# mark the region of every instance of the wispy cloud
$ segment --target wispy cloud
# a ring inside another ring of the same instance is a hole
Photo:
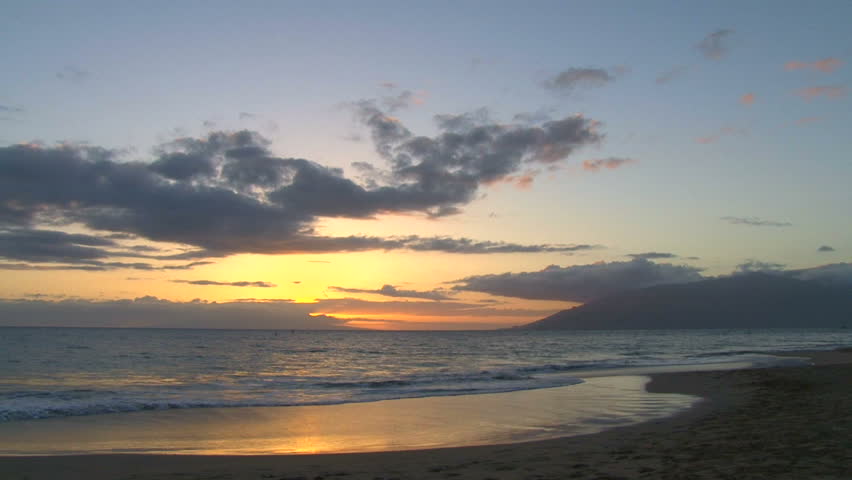
[[[715,133],[707,136],[699,137],[695,139],[696,142],[702,144],[710,144],[714,143],[718,141],[722,138],[728,136],[745,134],[746,131],[744,129],[733,127],[723,127]]]
[[[76,82],[81,82],[85,80],[90,76],[90,72],[87,71],[75,66],[71,65],[67,65],[60,70],[56,74],[56,78],[69,81]]]
[[[392,113],[412,106],[425,104],[428,97],[428,92],[421,90],[418,91],[404,90],[394,95],[389,95],[381,98],[381,103],[387,111]]]
[[[545,310],[521,308],[497,308],[491,305],[474,302],[444,301],[440,302],[428,301],[374,301],[352,298],[333,298],[331,299],[320,299],[311,304],[313,311],[327,315],[369,315],[373,316],[380,315],[395,316],[399,315],[429,317],[495,317],[542,316],[550,314],[553,310]]]
[[[752,105],[755,101],[756,97],[754,93],[745,93],[747,94],[742,95],[739,100],[741,104],[748,106]]]
[[[690,66],[684,65],[673,67],[673,68],[664,72],[657,76],[656,81],[658,85],[666,84],[683,76],[687,74],[691,68]]]
[[[723,57],[729,52],[730,48],[728,44],[728,38],[735,33],[733,29],[719,29],[709,34],[700,42],[696,46],[700,53],[706,58],[713,60],[717,60]]]
[[[642,253],[638,253],[628,254],[626,256],[636,259],[654,260],[655,259],[669,259],[676,258],[679,256],[673,253],[663,252],[646,252]]]
[[[822,117],[814,116],[811,116],[807,117],[803,117],[798,119],[795,123],[798,125],[804,125],[816,122],[822,120]]]
[[[596,172],[603,168],[610,169],[615,169],[628,164],[638,163],[638,160],[630,158],[612,157],[607,158],[584,160],[582,166],[585,171]]]
[[[835,99],[840,98],[845,96],[847,92],[847,87],[840,85],[832,85],[830,86],[817,86],[807,87],[796,90],[796,94],[808,100],[811,100],[820,97],[830,98]]]
[[[219,286],[242,287],[271,288],[278,286],[273,283],[261,281],[244,281],[224,282],[208,280],[184,280],[178,279],[176,280],[169,280],[173,283],[180,283],[201,286]]]
[[[587,67],[588,68],[569,68],[544,81],[542,86],[551,90],[569,94],[578,89],[583,89],[598,88],[614,81],[620,76],[627,72],[627,68],[622,66],[607,69]]]
[[[827,73],[832,73],[843,64],[843,61],[837,58],[830,57],[825,59],[811,62],[791,61],[786,63],[784,67],[787,71],[802,70],[812,70]]]
[[[0,113],[20,113],[24,112],[24,109],[20,107],[17,107],[9,105],[4,105],[0,104]]]
[[[444,290],[420,291],[399,289],[392,285],[387,284],[378,289],[367,289],[347,288],[335,286],[328,286],[329,289],[337,292],[363,294],[372,294],[390,297],[403,298],[412,298],[433,300],[437,301],[451,299]]]
[[[744,217],[726,216],[721,218],[721,219],[731,224],[761,227],[789,227],[793,225],[791,222],[786,222],[762,219],[755,217]]]

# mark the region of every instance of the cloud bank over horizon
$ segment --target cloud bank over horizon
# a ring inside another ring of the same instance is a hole
[[[633,260],[620,262],[599,262],[591,264],[563,267],[551,265],[537,272],[506,273],[471,276],[451,282],[455,290],[487,293],[492,295],[537,300],[556,300],[583,303],[618,292],[660,285],[686,283],[709,279],[716,277],[702,275],[702,269],[697,267],[654,262],[650,260],[675,258],[673,254],[651,252],[643,254],[630,254]],[[761,273],[777,275],[807,281],[814,281],[838,287],[852,287],[852,263],[839,263],[801,269],[786,269],[784,264],[752,260],[739,264],[731,274],[721,276]]]

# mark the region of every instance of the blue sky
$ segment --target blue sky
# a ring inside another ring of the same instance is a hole
[[[317,272],[313,290],[301,282],[284,289],[281,278],[255,278],[262,262],[281,262],[284,269],[312,269],[290,251],[250,260],[257,252],[237,249],[185,274],[197,279],[273,281],[278,287],[244,294],[252,287],[173,285],[174,275],[161,272],[142,283],[118,267],[108,271],[16,270],[16,278],[0,284],[0,296],[15,298],[38,294],[82,298],[131,298],[147,294],[178,301],[191,299],[284,298],[306,302],[328,293],[328,285],[374,291],[386,283],[427,292],[464,277],[605,262],[626,262],[630,253],[663,252],[677,255],[657,262],[689,266],[708,275],[728,274],[748,259],[781,264],[792,270],[849,261],[852,250],[850,129],[852,114],[849,104],[852,5],[848,2],[532,2],[79,2],[6,2],[0,16],[0,55],[5,69],[0,81],[0,148],[35,141],[47,150],[62,142],[113,149],[116,162],[154,162],[157,146],[182,138],[203,138],[214,131],[253,130],[269,141],[268,151],[280,158],[304,158],[357,179],[353,162],[385,165],[356,106],[366,99],[416,135],[440,135],[434,116],[486,110],[490,125],[519,124],[518,114],[531,114],[535,124],[582,114],[603,137],[559,159],[557,170],[539,164],[478,185],[475,197],[457,205],[459,214],[432,218],[420,211],[386,209],[367,219],[344,215],[312,216],[310,226],[325,235],[390,237],[402,235],[437,236],[528,245],[593,245],[589,251],[468,256],[446,252],[384,252],[397,260],[382,264],[375,253],[333,253],[336,262],[351,262],[350,273],[326,280]],[[97,235],[112,233],[75,221],[63,210],[51,229]],[[159,249],[162,239],[130,230],[140,242]],[[393,268],[393,263],[410,263],[409,274]],[[71,287],[80,279],[99,288]],[[13,264],[24,257],[2,256]],[[397,109],[387,101],[403,99]]]

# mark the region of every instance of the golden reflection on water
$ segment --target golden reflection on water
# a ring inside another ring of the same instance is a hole
[[[150,453],[246,454],[295,453],[301,454],[380,451],[504,443],[592,433],[607,427],[625,425],[670,414],[693,403],[696,398],[679,395],[652,395],[644,392],[645,377],[627,376],[594,378],[581,385],[506,393],[409,399],[325,406],[188,409],[58,418],[0,424],[0,454],[141,452]]]

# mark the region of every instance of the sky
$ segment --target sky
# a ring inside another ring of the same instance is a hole
[[[852,142],[850,1],[814,2],[502,2],[256,1],[234,2],[4,2],[0,23],[0,283],[0,325],[282,328],[476,329],[515,326],[620,290],[753,271],[782,271],[852,283]]]

